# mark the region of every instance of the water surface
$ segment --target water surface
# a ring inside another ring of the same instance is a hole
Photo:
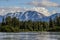
[[[60,32],[26,32],[14,33],[1,33],[0,31],[0,40],[60,40]]]

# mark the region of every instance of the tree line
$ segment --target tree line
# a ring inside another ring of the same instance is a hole
[[[2,22],[0,24],[0,32],[23,32],[34,31],[38,32],[36,31],[60,31],[60,16],[56,15],[56,16],[53,20],[50,16],[49,21],[50,22],[40,21],[34,21],[30,20],[26,21],[20,21],[19,18],[7,16],[5,19],[3,16]]]

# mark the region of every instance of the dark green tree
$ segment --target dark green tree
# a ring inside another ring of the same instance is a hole
[[[56,16],[55,20],[56,18],[55,23],[56,26],[60,26],[60,16],[56,15]]]
[[[50,16],[49,24],[49,28],[54,28],[54,23],[51,17]]]
[[[11,22],[12,24],[12,19],[9,15],[7,18],[6,16],[5,22],[6,20],[6,25],[12,25]]]
[[[12,26],[17,27],[19,27],[20,23],[19,19],[15,17],[13,17],[12,20]]]

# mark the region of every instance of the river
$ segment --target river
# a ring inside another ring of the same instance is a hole
[[[60,32],[26,32],[14,33],[6,33],[0,32],[0,40],[60,40]]]

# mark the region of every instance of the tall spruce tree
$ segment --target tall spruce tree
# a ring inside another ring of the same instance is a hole
[[[54,27],[54,23],[51,17],[50,16],[49,23],[49,28],[53,28]]]
[[[60,16],[56,15],[56,24],[55,22],[56,26],[60,26]]]
[[[5,20],[6,21],[6,25],[11,25],[12,23],[12,18],[9,16],[7,16]]]
[[[19,26],[20,22],[19,19],[18,19],[15,17],[13,17],[12,20],[12,24],[14,27]]]

